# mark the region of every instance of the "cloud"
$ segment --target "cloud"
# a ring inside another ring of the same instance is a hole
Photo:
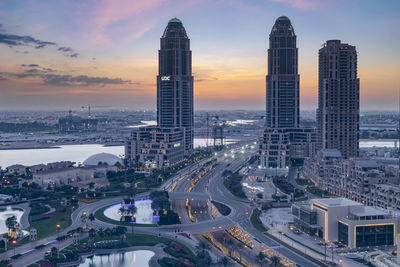
[[[52,45],[57,45],[56,43],[52,42],[39,40],[34,38],[30,36],[23,36],[8,34],[4,34],[0,33],[0,42],[9,46],[29,46],[33,45],[36,49],[39,49],[45,47],[49,45],[54,46]]]
[[[206,78],[199,78],[195,79],[195,82],[199,82],[210,81],[216,81],[220,79],[217,77],[208,77]]]
[[[37,64],[21,64],[22,67],[39,67],[39,65]]]
[[[70,75],[47,74],[42,76],[44,84],[51,85],[65,86],[80,85],[84,86],[95,85],[101,85],[103,86],[112,84],[116,85],[125,84],[131,83],[132,82],[127,80],[123,80],[120,78],[96,77],[92,77],[85,75],[74,76]]]
[[[139,82],[133,82],[129,80],[124,80],[120,78],[99,77],[95,77],[84,75],[79,75],[75,76],[67,74],[54,73],[57,71],[49,68],[31,68],[19,73],[5,73],[7,72],[0,73],[2,75],[13,77],[20,79],[29,78],[37,78],[41,79],[42,83],[46,85],[59,86],[96,86],[117,85],[128,84],[139,85]]]
[[[36,49],[40,49],[45,48],[49,46],[55,46],[55,47],[59,46],[57,43],[48,41],[43,41],[30,36],[23,36],[12,34],[6,33],[2,24],[0,24],[0,44],[4,44],[10,47],[10,48],[14,47],[23,46],[30,46]],[[74,51],[71,47],[59,47],[57,50],[65,55],[64,56],[68,57],[77,58],[79,54]],[[27,51],[22,52],[16,49],[16,53],[22,53],[26,54],[29,52]]]
[[[60,47],[59,46],[58,51],[67,52],[73,52],[73,49],[69,47]]]
[[[318,8],[322,5],[324,1],[322,0],[269,0],[271,1],[284,4],[296,9],[305,10],[313,10]]]

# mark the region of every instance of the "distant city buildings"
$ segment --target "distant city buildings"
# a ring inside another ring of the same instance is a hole
[[[353,157],[358,155],[359,142],[359,80],[357,76],[357,52],[355,46],[348,45],[343,43],[339,40],[328,40],[319,51],[319,87],[318,98],[317,121],[318,149],[338,149],[345,158]]]
[[[130,136],[125,143],[125,150],[126,160],[129,165],[139,169],[144,169],[160,168],[174,166],[182,161],[185,155],[191,154],[193,147],[194,127],[193,104],[193,87],[192,62],[190,46],[190,42],[182,23],[179,19],[173,18],[168,23],[163,35],[160,40],[159,61],[159,74],[157,78],[157,126],[141,127],[132,131]]]
[[[72,111],[70,109],[68,117],[60,118],[58,123],[59,127],[59,132],[62,133],[66,133],[85,132],[89,132],[96,131],[97,129],[98,121],[97,119],[89,118],[83,118],[78,116],[74,116],[72,115]]]
[[[281,16],[276,20],[269,37],[268,62],[268,74],[266,78],[266,128],[260,146],[260,167],[265,168],[285,168],[289,166],[291,161],[301,161],[306,157],[310,157],[314,155],[316,138],[314,129],[310,128],[300,128],[299,115],[299,82],[300,78],[298,72],[298,50],[296,44],[296,35],[289,19],[285,16]]]

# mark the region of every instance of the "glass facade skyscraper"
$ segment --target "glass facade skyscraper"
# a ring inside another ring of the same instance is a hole
[[[298,63],[298,50],[296,46],[296,36],[289,18],[285,16],[281,16],[275,21],[269,37],[268,62],[268,74],[266,78],[266,128],[295,128],[299,126],[299,86]]]
[[[190,153],[193,148],[193,87],[192,64],[192,56],[190,48],[190,40],[187,35],[182,23],[179,19],[173,18],[168,23],[163,35],[160,40],[159,61],[159,74],[157,77],[157,118],[158,126],[163,127],[180,127],[184,128],[185,136],[185,152]]]

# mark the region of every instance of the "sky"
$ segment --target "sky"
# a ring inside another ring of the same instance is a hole
[[[0,0],[0,110],[33,109],[79,109],[83,105],[91,104],[94,108],[133,109],[156,109],[156,77],[158,69],[158,52],[161,36],[169,20],[174,17],[181,19],[191,41],[194,82],[195,109],[236,109],[265,110],[265,77],[267,70],[268,37],[276,18],[282,15],[289,16],[296,33],[299,59],[301,110],[314,110],[317,104],[318,84],[318,50],[326,40],[337,39],[356,46],[358,53],[358,75],[360,79],[360,110],[398,110],[400,79],[400,1],[394,0],[210,0]]]

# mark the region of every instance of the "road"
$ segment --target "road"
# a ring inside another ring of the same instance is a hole
[[[197,242],[180,236],[175,233],[177,229],[185,232],[196,233],[201,233],[220,230],[234,225],[238,225],[257,240],[294,262],[301,266],[318,266],[312,262],[288,249],[267,236],[262,234],[252,226],[249,219],[253,208],[250,205],[251,202],[239,199],[231,194],[224,186],[222,173],[226,170],[237,171],[246,163],[254,151],[254,149],[250,149],[244,153],[240,153],[240,147],[236,145],[231,154],[227,148],[219,152],[215,157],[218,163],[214,169],[206,174],[201,178],[193,189],[193,192],[187,192],[188,187],[192,182],[191,177],[192,173],[196,172],[209,159],[204,159],[197,163],[182,170],[172,179],[163,184],[160,188],[168,190],[172,188],[175,182],[177,184],[173,193],[171,191],[171,198],[174,202],[189,197],[201,201],[207,200],[207,194],[210,200],[212,200],[225,204],[231,208],[231,212],[228,216],[218,217],[215,219],[203,220],[196,223],[187,223],[178,225],[174,225],[153,227],[135,227],[133,232],[138,233],[163,236],[177,239],[194,250]],[[72,223],[69,227],[60,233],[60,235],[66,234],[70,230],[78,228],[82,225],[80,218],[84,211],[88,214],[93,213],[102,207],[120,202],[122,197],[105,199],[89,204],[83,204],[71,214]],[[41,250],[34,250],[30,253],[12,262],[16,266],[24,266],[24,263],[31,263],[42,257],[44,252],[50,248],[46,248]],[[58,236],[54,235],[53,236],[33,242],[27,244],[16,249],[17,254],[32,250],[35,246],[53,241]],[[115,225],[97,220],[93,223],[96,228],[100,228],[115,227]],[[71,239],[59,243],[60,247],[65,247],[72,243]],[[13,255],[13,251],[11,250],[0,255],[7,258]],[[186,209],[184,205],[174,205],[179,208],[182,215],[182,209]],[[134,198],[138,198],[146,196],[146,194],[140,194]],[[133,230],[128,226],[128,232]],[[188,220],[182,220],[184,223]]]

